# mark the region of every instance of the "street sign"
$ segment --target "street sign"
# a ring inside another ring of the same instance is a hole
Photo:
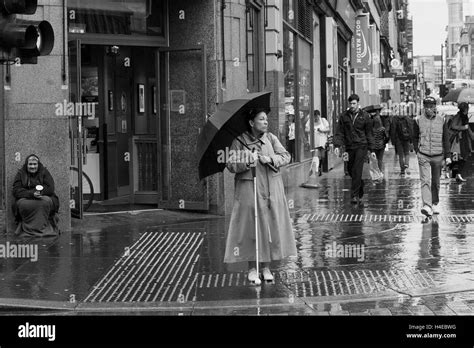
[[[394,79],[392,78],[377,78],[377,88],[380,90],[393,90],[394,88]]]
[[[416,80],[416,75],[414,74],[408,74],[406,75],[402,75],[396,76],[394,77],[395,81],[404,80]]]
[[[392,68],[397,69],[401,66],[401,64],[399,60],[397,59],[393,59],[390,63]]]

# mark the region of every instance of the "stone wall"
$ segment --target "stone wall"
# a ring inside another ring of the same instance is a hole
[[[56,193],[60,199],[60,230],[69,230],[71,225],[69,205],[69,183],[70,145],[68,131],[68,117],[57,116],[55,104],[68,99],[67,83],[62,78],[61,68],[63,63],[63,27],[64,11],[61,0],[50,0],[45,2],[39,1],[38,8],[35,15],[23,17],[29,20],[48,20],[54,28],[55,39],[54,48],[50,55],[38,58],[38,64],[32,65],[11,66],[11,81],[7,84],[4,92],[5,104],[5,152],[7,225],[10,232],[14,229],[13,218],[10,207],[13,201],[11,190],[15,175],[29,154],[35,153],[51,173],[55,181]]]

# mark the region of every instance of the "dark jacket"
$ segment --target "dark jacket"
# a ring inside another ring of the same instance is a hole
[[[372,132],[373,123],[368,113],[360,109],[356,112],[354,122],[352,118],[352,113],[349,109],[342,113],[338,121],[334,141],[335,146],[339,147],[343,146],[347,149],[354,149],[362,147],[367,147],[371,152],[374,148],[373,131]]]
[[[387,142],[386,131],[384,127],[382,127],[378,129],[373,129],[374,146],[373,147],[374,150],[380,150],[385,148]]]
[[[47,169],[43,166],[41,162],[38,162],[38,171],[34,174],[29,173],[27,169],[27,161],[31,155],[27,157],[22,168],[16,174],[13,185],[13,195],[15,198],[15,204],[20,198],[35,199],[34,195],[36,185],[42,185],[44,188],[42,192],[43,195],[51,197],[54,205],[54,211],[58,213],[59,207],[59,200],[55,192],[55,186],[53,178]],[[15,217],[17,214],[16,203],[13,207]]]
[[[392,119],[392,124],[390,130],[390,138],[393,145],[404,142],[412,143],[413,141],[412,140],[414,136],[413,123],[414,123],[413,119],[409,116],[403,115],[405,116],[393,116]],[[401,129],[401,125],[403,121],[404,118],[406,118],[408,122],[408,126],[410,134],[410,139],[408,140],[403,140],[402,138]]]
[[[462,159],[466,159],[470,156],[472,149],[472,142],[471,133],[470,129],[464,129],[465,125],[469,125],[469,120],[468,116],[459,112],[450,118],[446,122],[450,132],[450,143],[452,146],[454,141],[459,142],[460,148],[460,155]]]

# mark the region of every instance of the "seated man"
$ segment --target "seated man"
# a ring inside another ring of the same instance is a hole
[[[38,156],[32,154],[27,157],[23,166],[18,172],[15,178],[13,186],[13,195],[15,199],[13,206],[13,211],[18,225],[15,234],[25,236],[55,236],[59,234],[59,230],[57,226],[57,214],[59,207],[59,200],[54,191],[54,181],[50,173],[40,162]]]

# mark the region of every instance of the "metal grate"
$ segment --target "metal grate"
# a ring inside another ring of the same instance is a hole
[[[187,302],[198,277],[197,268],[200,252],[200,247],[203,241],[203,233],[189,232],[146,232],[139,239],[110,269],[102,279],[98,281],[84,301],[89,302],[141,302],[174,301]]]
[[[427,271],[383,270],[370,270],[340,271],[330,270],[323,271],[285,272],[280,272],[279,277],[295,294],[302,297],[356,295],[385,292],[390,289],[402,292],[411,289],[429,288],[437,285]]]
[[[290,272],[282,271],[274,274],[275,278],[272,284],[280,282],[287,286],[293,293],[300,297],[357,295],[381,293],[390,289],[402,292],[411,289],[416,289],[431,288],[436,285],[435,281],[427,271],[383,270],[362,270],[348,271],[342,270],[338,271],[334,270],[312,270],[308,271]],[[199,275],[197,285],[198,289],[206,289],[250,286],[245,272],[238,273],[211,273]]]
[[[369,215],[347,214],[304,214],[297,218],[299,220],[309,222],[395,222],[399,223],[422,222],[426,218],[422,216],[406,215]],[[433,215],[433,221],[449,223],[470,223],[474,222],[474,215]]]
[[[306,37],[307,39],[312,40],[312,16],[313,10],[310,4],[305,0],[298,0],[298,22],[297,20],[298,26],[298,31]]]

